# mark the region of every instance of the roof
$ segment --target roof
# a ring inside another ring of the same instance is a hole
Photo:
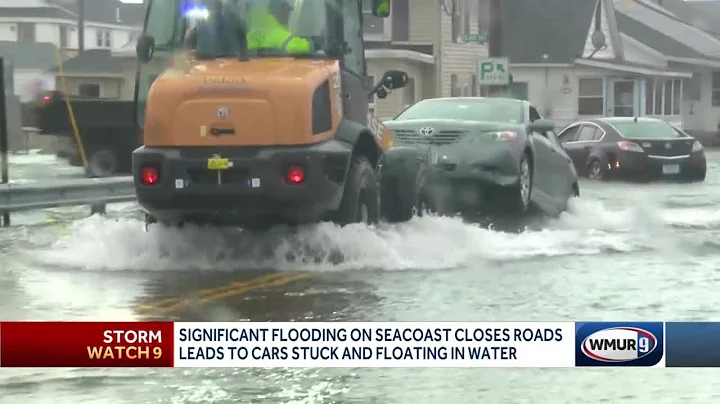
[[[642,23],[621,13],[616,13],[616,18],[618,25],[618,29],[623,33],[651,48],[665,55],[680,58],[707,58],[707,56],[669,36],[659,31],[657,31]]]
[[[710,34],[692,26],[684,22],[668,11],[655,6],[650,6],[641,1],[635,0],[615,1],[616,17],[618,24],[619,30],[660,52],[669,56],[688,58],[696,58],[720,60],[720,40]]]
[[[20,18],[24,17],[29,18],[44,18],[67,19],[77,19],[77,16],[73,12],[59,7],[0,7],[0,14],[6,18]]]
[[[396,44],[384,42],[364,41],[364,46],[366,50],[375,49],[382,49],[405,50],[412,51],[433,56],[434,45],[418,44]]]
[[[84,52],[74,58],[67,60],[62,66],[63,73],[70,74],[123,74],[126,70],[127,64],[136,64],[135,58],[117,57],[113,57],[111,51],[106,49],[92,49]],[[54,71],[58,71],[55,67]]]
[[[720,35],[720,2],[716,1],[702,0],[695,1],[673,0],[662,0],[662,6],[679,18],[690,25],[704,30],[716,35]]]
[[[85,2],[85,21],[108,24],[141,26],[144,18],[144,4],[123,3],[118,0],[90,0]],[[67,19],[77,20],[77,8],[75,0],[56,0],[36,1],[26,0],[26,7],[16,1],[7,5],[0,6],[0,13],[4,17],[48,18]],[[118,21],[118,12],[120,17]]]
[[[0,55],[11,60],[15,68],[23,68],[46,69],[54,67],[57,63],[56,48],[52,43],[20,43],[12,41],[0,41]]]
[[[538,6],[537,0],[514,0],[503,2],[503,24],[502,39],[503,53],[508,56],[512,63],[571,63],[577,58],[581,57],[590,27],[597,0],[542,0],[542,6]],[[544,53],[548,55],[547,59],[543,58]]]

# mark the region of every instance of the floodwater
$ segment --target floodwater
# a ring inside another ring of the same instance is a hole
[[[207,321],[453,321],[719,320],[720,250],[720,152],[709,152],[708,180],[699,184],[661,184],[581,183],[581,196],[561,218],[548,222],[543,229],[516,234],[492,231],[451,218],[419,218],[403,225],[369,228],[360,224],[341,228],[325,223],[290,232],[284,228],[260,235],[208,228],[165,229],[157,226],[145,234],[137,207],[131,204],[113,206],[107,217],[87,217],[88,208],[82,207],[13,215],[14,227],[0,230],[0,317],[4,320],[134,320],[153,318]],[[414,403],[674,403],[720,403],[720,379],[713,370],[655,369],[228,369],[44,369],[22,370],[7,369],[0,372],[0,403]],[[15,156],[12,168],[17,177],[33,178],[77,175],[76,169],[62,167],[52,156]],[[259,286],[239,286],[233,295],[199,298],[197,291],[250,280],[277,271],[276,281]],[[179,303],[162,303],[162,299],[180,296]]]

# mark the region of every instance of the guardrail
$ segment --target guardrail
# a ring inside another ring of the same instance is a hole
[[[93,213],[104,213],[106,204],[128,202],[136,200],[132,176],[122,177],[94,178],[87,178],[64,180],[52,180],[23,184],[0,184],[0,210],[7,219],[4,224],[9,226],[9,212],[70,206],[85,205],[90,205]]]

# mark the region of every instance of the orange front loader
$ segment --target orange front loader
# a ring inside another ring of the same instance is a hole
[[[149,0],[143,36],[138,43],[139,67],[136,86],[137,119],[144,129],[144,145],[132,153],[138,201],[146,212],[148,221],[177,225],[188,221],[255,228],[282,223],[300,223],[330,220],[343,224],[357,222],[375,223],[381,218],[381,178],[387,150],[392,147],[392,134],[368,114],[368,95],[384,96],[407,83],[406,73],[389,70],[377,86],[367,82],[362,37],[361,0],[291,0],[287,21],[276,11],[277,0],[210,0],[189,2],[177,0]],[[389,16],[390,0],[377,0],[372,3],[376,17]],[[406,207],[404,212],[390,212],[389,216],[408,219],[413,202],[393,205]],[[286,32],[288,40],[280,43],[263,42],[252,38],[276,38]],[[407,198],[388,189],[382,197]],[[302,51],[285,46],[292,41]]]

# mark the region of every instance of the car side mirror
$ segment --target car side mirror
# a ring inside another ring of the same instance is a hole
[[[538,119],[530,124],[530,129],[536,132],[543,133],[549,131],[555,130],[555,126],[554,122],[549,120],[543,119]]]
[[[389,70],[384,73],[381,80],[377,83],[373,89],[372,94],[375,94],[378,98],[383,99],[394,90],[405,87],[408,81],[408,76],[406,72],[398,70]]]
[[[391,4],[390,0],[372,0],[372,12],[373,16],[381,18],[387,18],[390,14],[390,10]]]
[[[138,40],[136,47],[136,51],[138,59],[142,62],[145,63],[151,60],[153,55],[155,43],[154,42],[154,37],[142,35]]]

